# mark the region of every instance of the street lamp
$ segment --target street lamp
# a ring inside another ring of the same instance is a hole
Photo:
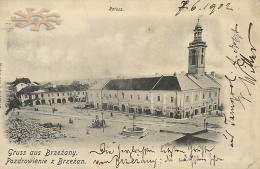
[[[104,132],[104,124],[103,111],[103,101],[102,88],[101,91],[101,110],[102,122],[103,134]]]
[[[103,115],[103,111],[101,109],[102,120],[102,124],[103,132],[104,134],[104,123],[105,125]]]
[[[135,119],[135,111],[133,111],[133,131],[134,133],[135,125],[134,121]]]

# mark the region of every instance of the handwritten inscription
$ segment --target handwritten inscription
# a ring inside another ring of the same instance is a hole
[[[232,51],[232,56],[226,56],[227,60],[231,63],[232,71],[225,75],[226,80],[228,81],[229,87],[229,100],[230,106],[226,114],[225,113],[225,118],[224,123],[231,126],[235,126],[235,115],[237,110],[241,108],[246,111],[248,103],[251,103],[253,98],[252,97],[251,87],[256,85],[255,71],[256,49],[251,39],[252,35],[251,30],[252,32],[253,23],[250,22],[248,28],[247,39],[240,33],[239,29],[239,25],[237,23],[231,30],[232,34],[231,39],[231,43],[229,47]],[[230,131],[226,130],[227,131],[223,134],[226,139],[230,140],[230,146],[233,147],[234,145],[234,137]],[[243,41],[249,45],[249,49],[244,50],[240,46]],[[248,55],[244,54],[248,51]]]
[[[173,145],[166,146],[166,145],[161,146],[159,151],[151,147],[144,146],[140,147],[131,146],[129,147],[125,147],[121,145],[113,146],[105,143],[101,143],[98,149],[89,152],[96,158],[93,160],[93,164],[98,165],[113,165],[117,168],[124,165],[147,165],[151,167],[155,168],[160,165],[170,163],[186,163],[192,166],[202,162],[211,165],[216,165],[216,163],[224,160],[221,158],[214,153],[215,146],[210,147],[204,146],[189,146],[180,148]]]
[[[124,9],[120,7],[111,7],[110,5],[109,10],[109,11],[114,12],[120,12],[124,11]]]
[[[224,10],[233,11],[233,9],[231,3],[229,2],[222,3],[218,1],[215,3],[210,2],[212,1],[206,0],[193,0],[195,1],[189,0],[182,0],[179,7],[178,6],[178,10],[175,14],[175,16],[178,16],[181,12],[186,10],[187,11],[204,11],[208,12],[209,15],[212,15],[214,12]]]
[[[141,148],[137,148],[134,146],[133,146],[129,148],[122,148],[120,144],[118,145],[116,149],[113,149],[104,143],[102,143],[97,151],[93,150],[94,151],[90,151],[90,154],[95,154],[104,156],[108,156],[108,160],[104,160],[104,158],[100,159],[97,159],[93,161],[93,164],[100,165],[108,164],[113,162],[115,163],[115,167],[117,168],[121,165],[137,164],[141,164],[147,163],[145,164],[150,164],[155,168],[157,164],[157,159],[153,157],[154,158],[147,158],[147,156],[155,153],[155,151],[149,148],[144,146]]]
[[[202,162],[211,165],[215,166],[218,161],[223,161],[224,159],[217,156],[214,152],[215,147],[210,147],[210,148],[204,145],[198,146],[188,146],[185,148],[179,148],[173,145],[169,146],[162,146],[160,152],[166,157],[164,161],[166,163],[170,162],[183,163],[190,163],[192,167],[197,164]]]

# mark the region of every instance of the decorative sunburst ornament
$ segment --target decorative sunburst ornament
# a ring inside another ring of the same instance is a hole
[[[26,8],[27,12],[27,14],[25,14],[21,11],[18,11],[14,13],[19,16],[21,17],[19,18],[15,17],[17,16],[12,16],[11,19],[12,21],[16,22],[15,26],[22,28],[27,26],[32,25],[32,28],[29,29],[32,31],[39,31],[39,30],[42,24],[46,26],[46,30],[50,30],[55,29],[55,26],[51,23],[50,22],[56,23],[56,25],[60,25],[62,21],[55,18],[60,18],[60,15],[56,13],[46,13],[50,11],[47,9],[42,9],[37,12],[33,13],[34,9],[35,8]]]

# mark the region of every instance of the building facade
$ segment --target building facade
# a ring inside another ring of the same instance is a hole
[[[188,73],[174,74],[170,76],[165,75],[152,77],[117,79],[108,80],[108,81],[100,85],[91,87],[88,91],[88,95],[87,102],[91,108],[110,110],[144,114],[158,116],[164,116],[172,118],[187,118],[193,116],[210,112],[218,109],[220,105],[220,94],[221,86],[218,79],[214,73],[208,74],[205,71],[205,52],[207,45],[202,39],[202,28],[198,20],[194,30],[194,39],[188,46],[189,53],[188,66]]]
[[[21,101],[23,104],[24,105],[28,104],[33,105],[43,105],[47,104],[50,105],[60,103],[66,104],[64,103],[79,102],[85,102],[86,100],[86,90],[76,91],[52,91],[50,92],[42,90],[37,90],[39,91],[29,92],[31,93],[22,94],[20,97]]]
[[[87,87],[83,85],[81,85],[77,87],[70,85],[60,85],[56,86],[56,85],[51,86],[47,85],[40,85],[38,86],[30,86],[23,89],[19,92],[17,94],[19,98],[23,105],[43,105],[47,104],[49,105],[62,103],[62,104],[74,102],[86,102],[87,91]]]

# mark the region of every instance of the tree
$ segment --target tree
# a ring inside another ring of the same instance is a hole
[[[15,109],[16,108],[20,109],[20,107],[22,104],[18,97],[15,95],[12,97],[11,97],[8,105],[8,109],[6,111],[5,115],[9,115],[8,114],[10,111]]]
[[[81,84],[81,82],[79,81],[73,81],[70,85],[74,90],[78,91],[83,90],[87,90],[89,88],[89,84]]]
[[[80,86],[82,84],[78,81],[74,81],[70,84],[73,86]]]

